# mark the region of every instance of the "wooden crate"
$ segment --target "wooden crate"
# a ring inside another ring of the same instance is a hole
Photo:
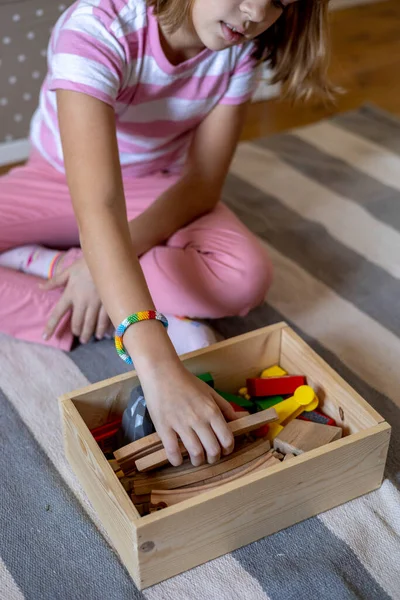
[[[340,377],[283,322],[220,343],[182,357],[184,365],[195,374],[211,371],[217,388],[233,393],[244,384],[246,377],[257,376],[265,367],[278,363],[291,374],[304,374],[319,396],[321,408],[344,428],[345,437],[332,443],[260,472],[252,474],[169,508],[141,518],[88,429],[102,424],[121,414],[126,407],[132,388],[139,383],[134,372],[115,377],[63,396],[60,400],[67,457],[106,529],[118,554],[139,588],[142,589],[378,488],[382,482],[391,429],[381,416]]]

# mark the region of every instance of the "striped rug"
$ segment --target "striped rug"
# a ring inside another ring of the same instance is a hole
[[[56,396],[123,371],[124,367],[107,341],[79,348],[70,355],[0,337],[0,600],[128,600],[137,599],[160,600],[371,600],[400,599],[400,368],[400,124],[390,116],[368,107],[285,134],[240,145],[224,193],[224,199],[268,248],[275,265],[275,281],[265,303],[246,318],[217,321],[216,327],[227,337],[284,319],[395,427],[384,484],[380,490],[297,525],[142,592],[138,591],[109,545],[101,527],[64,457]]]

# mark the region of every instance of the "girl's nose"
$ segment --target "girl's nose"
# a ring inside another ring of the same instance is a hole
[[[270,4],[270,0],[243,0],[240,6],[240,10],[247,15],[249,20],[254,23],[259,23],[266,20],[266,13],[268,4]]]

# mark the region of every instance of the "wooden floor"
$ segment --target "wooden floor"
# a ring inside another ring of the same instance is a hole
[[[354,109],[366,102],[372,102],[384,109],[400,116],[400,0],[388,0],[383,2],[358,6],[331,13],[332,40],[333,44],[332,63],[330,71],[333,81],[347,90],[345,94],[339,97],[336,105],[327,107],[320,103],[300,104],[294,107],[287,101],[274,100],[251,105],[248,117],[242,138],[247,139],[263,136],[317,121],[334,113]],[[0,173],[7,169],[0,167]]]
[[[331,23],[333,48],[330,74],[334,82],[348,91],[338,98],[336,106],[325,107],[321,103],[305,105],[301,104],[293,107],[290,103],[277,100],[252,105],[243,134],[243,140],[263,136],[317,121],[334,113],[354,109],[366,102],[372,102],[384,109],[400,116],[400,0],[388,0],[384,2],[358,6],[331,13]]]

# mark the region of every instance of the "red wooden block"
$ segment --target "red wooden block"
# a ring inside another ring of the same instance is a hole
[[[251,397],[269,396],[280,395],[293,394],[298,387],[306,384],[306,378],[303,376],[297,376],[288,375],[288,376],[264,378],[255,378],[247,379],[247,384],[248,392]]]
[[[337,426],[335,420],[329,417],[323,413],[319,411],[308,411],[310,412],[305,412],[298,416],[297,419],[304,420],[331,426]]]
[[[113,421],[100,426],[90,430],[94,438],[103,452],[103,453],[107,454],[113,450],[113,439],[119,431],[122,420],[122,416]]]
[[[269,431],[269,424],[266,424],[252,433],[258,438],[262,438],[266,437]]]
[[[105,439],[110,436],[115,435],[121,424],[122,420],[121,416],[113,421],[107,423],[103,425],[90,430],[92,434],[96,441],[99,441]]]
[[[237,412],[249,412],[246,409],[246,408],[240,406],[233,402],[230,402],[230,404],[236,413]]]

